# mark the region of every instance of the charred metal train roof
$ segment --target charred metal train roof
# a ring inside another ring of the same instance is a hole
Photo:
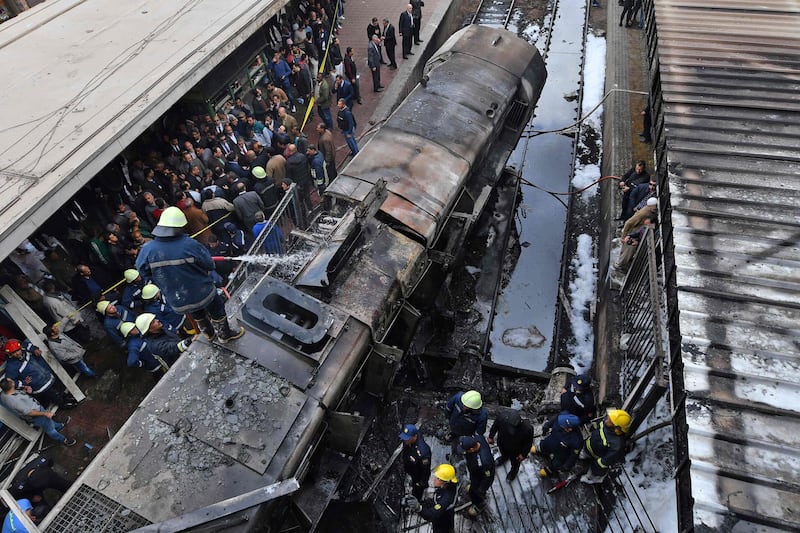
[[[509,96],[518,93],[521,77],[543,71],[543,64],[536,49],[507,31],[479,26],[470,26],[454,35],[428,63],[428,82],[414,89],[406,103],[399,107],[328,189],[327,193],[362,200],[377,180],[386,179],[389,195],[380,210],[413,230],[429,242],[434,238],[440,222],[451,206],[470,171],[470,162],[479,160],[488,140],[501,124]],[[530,69],[530,64],[542,63],[541,70]]]
[[[752,530],[754,523],[795,531],[800,525],[800,252],[800,98],[800,4],[788,1],[746,2],[742,1],[656,0],[657,57],[663,98],[664,136],[670,171],[669,182],[672,234],[665,228],[664,236],[674,242],[675,281],[683,372],[693,514],[687,521],[699,530]]]

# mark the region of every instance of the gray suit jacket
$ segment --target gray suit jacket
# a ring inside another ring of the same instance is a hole
[[[370,69],[376,68],[380,68],[381,55],[374,42],[370,42],[368,46],[368,65]]]

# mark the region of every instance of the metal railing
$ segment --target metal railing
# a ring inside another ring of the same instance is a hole
[[[292,238],[288,232],[284,234],[280,228],[290,228],[295,226],[297,222],[296,214],[301,213],[297,187],[293,182],[286,191],[281,200],[270,215],[265,225],[245,255],[250,256],[262,255],[266,253],[265,244],[269,239],[276,240],[280,239],[282,250],[292,248]],[[226,287],[229,293],[233,294],[245,281],[256,265],[251,262],[243,261],[236,269]],[[280,230],[281,237],[277,236]],[[264,266],[259,264],[262,269]]]
[[[624,400],[623,408],[634,413],[630,431],[633,432],[650,413],[667,389],[667,360],[664,342],[666,335],[662,287],[659,281],[661,277],[659,255],[661,245],[658,233],[649,227],[641,239],[622,288],[621,295],[623,355],[621,369],[621,387]]]

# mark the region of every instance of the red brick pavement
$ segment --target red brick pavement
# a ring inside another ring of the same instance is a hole
[[[412,47],[413,55],[407,60],[402,59],[402,41],[397,28],[400,14],[405,10],[407,2],[400,0],[372,0],[368,2],[361,0],[347,0],[344,9],[345,18],[339,31],[340,46],[343,54],[348,46],[352,46],[360,80],[362,104],[354,104],[353,112],[357,123],[357,134],[361,135],[370,127],[369,120],[385,92],[377,93],[372,91],[372,80],[370,71],[366,63],[367,48],[368,42],[366,29],[372,18],[377,16],[383,28],[382,18],[387,18],[394,26],[398,41],[395,53],[398,70],[390,70],[387,65],[381,65],[381,84],[388,89],[397,73],[401,71],[406,63],[416,63],[422,55],[418,52],[422,45]],[[332,111],[334,122],[334,138],[337,144],[338,160],[343,162],[350,153],[343,136],[336,126],[336,109],[334,104]],[[430,16],[434,7],[447,0],[425,0],[422,15],[421,38],[426,39],[426,24],[431,23]],[[314,109],[304,130],[312,142],[317,142],[316,126],[321,120]],[[385,50],[381,50],[387,62]]]

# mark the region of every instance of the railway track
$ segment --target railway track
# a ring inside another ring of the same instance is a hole
[[[472,24],[480,24],[495,27],[507,28],[514,6],[514,0],[481,0],[477,10],[470,22]]]

